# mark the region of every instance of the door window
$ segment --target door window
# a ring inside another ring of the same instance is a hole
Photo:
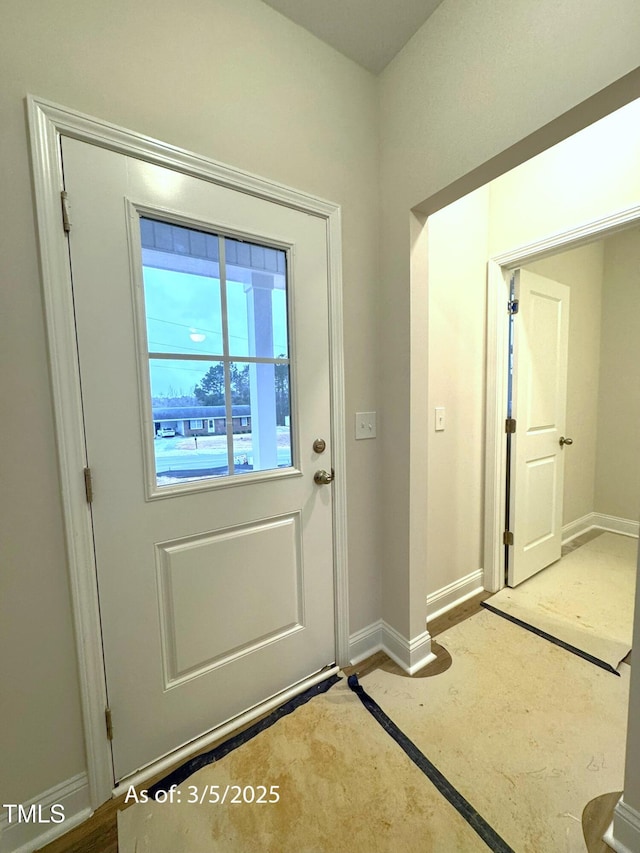
[[[153,430],[156,487],[164,487],[293,467],[287,276],[287,256],[285,250],[230,238],[142,216],[140,222],[148,374],[152,424],[172,424],[174,435]]]

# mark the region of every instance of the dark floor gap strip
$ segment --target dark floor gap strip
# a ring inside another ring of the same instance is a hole
[[[468,823],[494,853],[516,853],[511,848],[435,766],[385,713],[375,701],[366,692],[359,683],[356,674],[348,677],[348,685],[356,694],[365,707],[382,727],[396,742],[416,765],[429,779],[437,789]]]
[[[599,659],[580,649],[555,637],[540,629],[510,614],[504,612],[485,602],[481,602],[481,606],[493,613],[531,632],[601,668],[619,677],[620,673],[608,663]]]
[[[148,789],[148,797],[153,800],[158,792],[168,792],[173,785],[179,785],[186,779],[202,768],[222,758],[240,746],[246,743],[263,731],[267,729],[280,719],[305,704],[313,698],[326,692],[335,684],[341,680],[340,676],[334,675],[294,697],[248,728],[209,751],[189,760]]]

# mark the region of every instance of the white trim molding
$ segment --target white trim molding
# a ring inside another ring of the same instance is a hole
[[[408,675],[412,675],[436,659],[436,655],[431,650],[431,637],[427,630],[418,636],[410,640],[406,638],[383,620],[383,648],[387,655],[406,671]]]
[[[622,796],[615,807],[613,820],[603,837],[604,842],[617,853],[638,853],[640,849],[640,813],[625,803]]]
[[[350,639],[350,655],[351,663],[355,665],[367,657],[379,651],[383,651],[403,669],[407,674],[412,675],[436,659],[436,655],[431,650],[431,637],[427,630],[412,640],[408,640],[382,619],[365,628],[353,634]]]
[[[499,264],[490,259],[487,274],[487,356],[485,434],[484,555],[484,588],[491,592],[497,592],[504,584],[504,572],[505,566],[503,536],[505,524],[506,486],[506,435],[504,425],[507,411],[508,377],[508,316],[507,307],[510,292],[508,280]]]
[[[62,497],[79,670],[90,801],[94,808],[111,797],[114,780],[109,745],[105,733],[106,689],[91,522],[84,492],[83,473],[86,457],[68,249],[61,222],[60,193],[64,190],[60,148],[61,137],[66,136],[299,210],[324,220],[327,234],[331,402],[333,466],[337,473],[333,485],[333,536],[336,658],[341,666],[348,662],[349,642],[348,615],[346,455],[341,238],[341,211],[338,205],[33,96],[27,96],[36,213]]]
[[[574,228],[548,235],[537,241],[510,249],[489,259],[487,275],[487,358],[485,424],[486,443],[485,452],[484,588],[494,593],[504,586],[505,550],[502,540],[504,528],[504,513],[506,486],[506,438],[504,428],[507,400],[508,344],[508,273],[523,265],[563,251],[567,251],[597,239],[602,239],[640,223],[640,205],[635,205],[578,225]]]
[[[626,519],[597,513],[593,513],[593,526],[602,530],[616,533],[632,537],[638,538],[640,534],[640,522],[630,519]]]
[[[16,804],[12,812],[15,818],[9,823],[8,811],[4,811],[0,819],[0,834],[3,853],[29,853],[49,843],[87,820],[93,813],[90,802],[88,778],[86,773],[80,773],[68,780],[49,789],[25,803]],[[18,804],[22,807],[22,815],[27,815],[31,819],[18,821],[16,817]],[[63,813],[64,819],[58,822]]]
[[[640,522],[629,519],[620,518],[599,513],[592,512],[563,526],[562,531],[562,544],[564,545],[581,535],[593,529],[616,533],[635,538],[639,538],[640,530]]]
[[[589,513],[564,525],[562,529],[562,545],[566,545],[574,539],[593,529],[595,525],[593,521],[594,513]]]
[[[349,659],[351,665],[355,665],[379,651],[383,650],[383,621],[380,619],[368,626],[356,632],[350,636],[349,647]]]
[[[483,591],[483,569],[481,568],[467,575],[432,593],[427,595],[427,616],[429,620],[438,617],[477,594]]]

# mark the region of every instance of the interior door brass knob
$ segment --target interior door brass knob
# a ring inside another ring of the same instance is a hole
[[[559,440],[559,443],[561,447],[565,445],[572,445],[573,443],[573,439],[568,437],[561,436]]]
[[[330,474],[325,470],[319,470],[315,473],[314,478],[315,483],[319,485],[325,485],[329,484],[334,480],[335,476],[334,470],[332,468]]]

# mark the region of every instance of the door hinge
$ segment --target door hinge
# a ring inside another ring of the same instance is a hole
[[[70,206],[68,198],[68,193],[65,191],[61,191],[61,199],[62,217],[63,227],[64,231],[68,233],[71,229]]]
[[[91,469],[88,467],[83,469],[86,497],[87,502],[91,504],[93,500],[93,496],[92,475]]]
[[[518,313],[519,307],[519,300],[515,299],[508,302],[508,310],[509,314],[514,315]]]
[[[111,741],[113,740],[113,730],[112,713],[110,708],[106,706],[105,711],[105,720],[107,736],[108,740]]]
[[[512,418],[507,418],[505,421],[505,432],[508,434],[514,434],[516,431],[516,419]]]
[[[514,543],[514,537],[513,532],[506,530],[503,534],[503,544],[511,547]]]

